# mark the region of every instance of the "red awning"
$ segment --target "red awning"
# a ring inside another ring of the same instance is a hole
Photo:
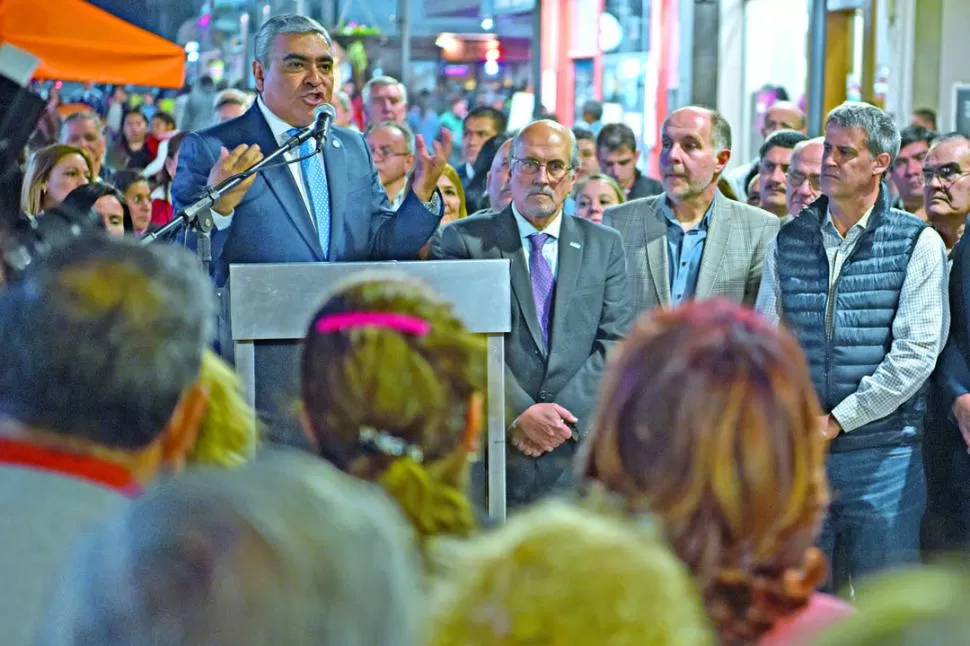
[[[41,60],[34,78],[121,84],[134,84],[157,87],[173,88],[182,87],[184,80],[184,52],[179,46],[122,20],[82,0],[0,0],[0,43],[10,43],[32,54]]]

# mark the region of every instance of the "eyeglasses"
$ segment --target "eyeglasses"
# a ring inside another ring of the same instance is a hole
[[[815,191],[820,191],[820,174],[807,174],[796,171],[789,170],[786,174],[786,178],[794,190],[801,186],[804,182],[808,181],[811,189]]]
[[[554,181],[561,180],[572,167],[570,164],[560,160],[552,160],[547,162],[543,162],[530,158],[519,158],[511,157],[512,161],[518,164],[520,171],[524,174],[530,176],[538,174],[539,170],[545,167],[547,176]]]
[[[970,174],[970,170],[962,170],[957,163],[950,163],[935,167],[923,166],[922,177],[925,184],[930,184],[934,178],[938,178],[943,185],[949,185],[955,182],[962,177]]]
[[[393,150],[388,146],[384,146],[379,148],[370,148],[372,156],[376,159],[382,159],[399,156],[406,156],[412,153],[407,152],[398,152]]]

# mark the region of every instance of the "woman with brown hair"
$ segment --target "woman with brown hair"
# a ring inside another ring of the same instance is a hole
[[[725,301],[705,301],[644,318],[626,340],[606,377],[593,431],[579,467],[586,479],[618,496],[630,513],[652,512],[662,521],[675,552],[689,566],[700,588],[709,615],[725,645],[757,644],[775,629],[797,633],[805,626],[846,614],[846,606],[813,592],[825,579],[826,565],[822,554],[814,545],[829,499],[824,469],[825,443],[819,427],[820,414],[803,355],[788,332],[771,327],[752,312]],[[809,613],[802,624],[782,628],[782,622]]]
[[[314,316],[307,333],[301,361],[301,397],[305,427],[319,455],[349,474],[378,483],[397,501],[422,538],[441,535],[465,536],[476,526],[473,508],[465,493],[470,453],[476,449],[481,422],[481,403],[486,381],[484,340],[469,332],[451,309],[420,282],[398,274],[361,276],[336,292]]]

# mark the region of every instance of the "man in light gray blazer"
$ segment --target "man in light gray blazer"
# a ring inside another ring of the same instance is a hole
[[[717,112],[706,108],[691,106],[673,111],[663,123],[660,164],[664,193],[657,196],[635,200],[607,210],[603,223],[618,230],[623,237],[630,283],[636,314],[658,307],[673,307],[687,300],[721,297],[752,307],[758,294],[765,248],[779,230],[779,218],[762,210],[724,197],[717,189],[717,182],[730,157],[731,133],[729,123]]]

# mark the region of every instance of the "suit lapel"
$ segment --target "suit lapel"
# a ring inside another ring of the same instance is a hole
[[[643,219],[644,229],[645,246],[649,270],[660,305],[664,307],[668,306],[670,302],[670,289],[668,269],[668,255],[666,225],[662,211],[664,198],[657,200],[654,207]]]
[[[704,246],[695,292],[695,299],[706,299],[711,297],[714,285],[719,274],[730,237],[732,224],[728,205],[724,204],[722,199],[716,196]]]
[[[566,330],[570,299],[575,293],[575,289],[582,264],[584,250],[582,245],[585,241],[581,234],[580,228],[572,218],[562,215],[561,220],[561,226],[558,244],[558,269],[554,296],[550,338],[552,343],[558,338],[564,338]]]
[[[315,230],[310,220],[310,216],[288,165],[267,168],[263,173],[265,181],[282,206],[282,210],[289,218],[305,241],[322,262],[323,253]],[[257,134],[255,141],[267,155],[280,147],[255,102],[249,112],[259,124],[251,130]]]
[[[530,276],[526,264],[518,229],[510,205],[496,217],[496,230],[499,237],[499,247],[503,258],[508,258],[511,262],[510,272],[512,289],[529,332],[535,344],[543,353],[547,352],[542,336],[537,315]]]
[[[347,186],[348,181],[345,145],[335,131],[331,131],[329,136],[324,143],[324,164],[329,188],[331,224],[330,231],[330,246],[328,258],[332,260],[340,260],[335,255],[338,250],[345,249],[344,230],[345,204],[346,192],[335,188]]]

